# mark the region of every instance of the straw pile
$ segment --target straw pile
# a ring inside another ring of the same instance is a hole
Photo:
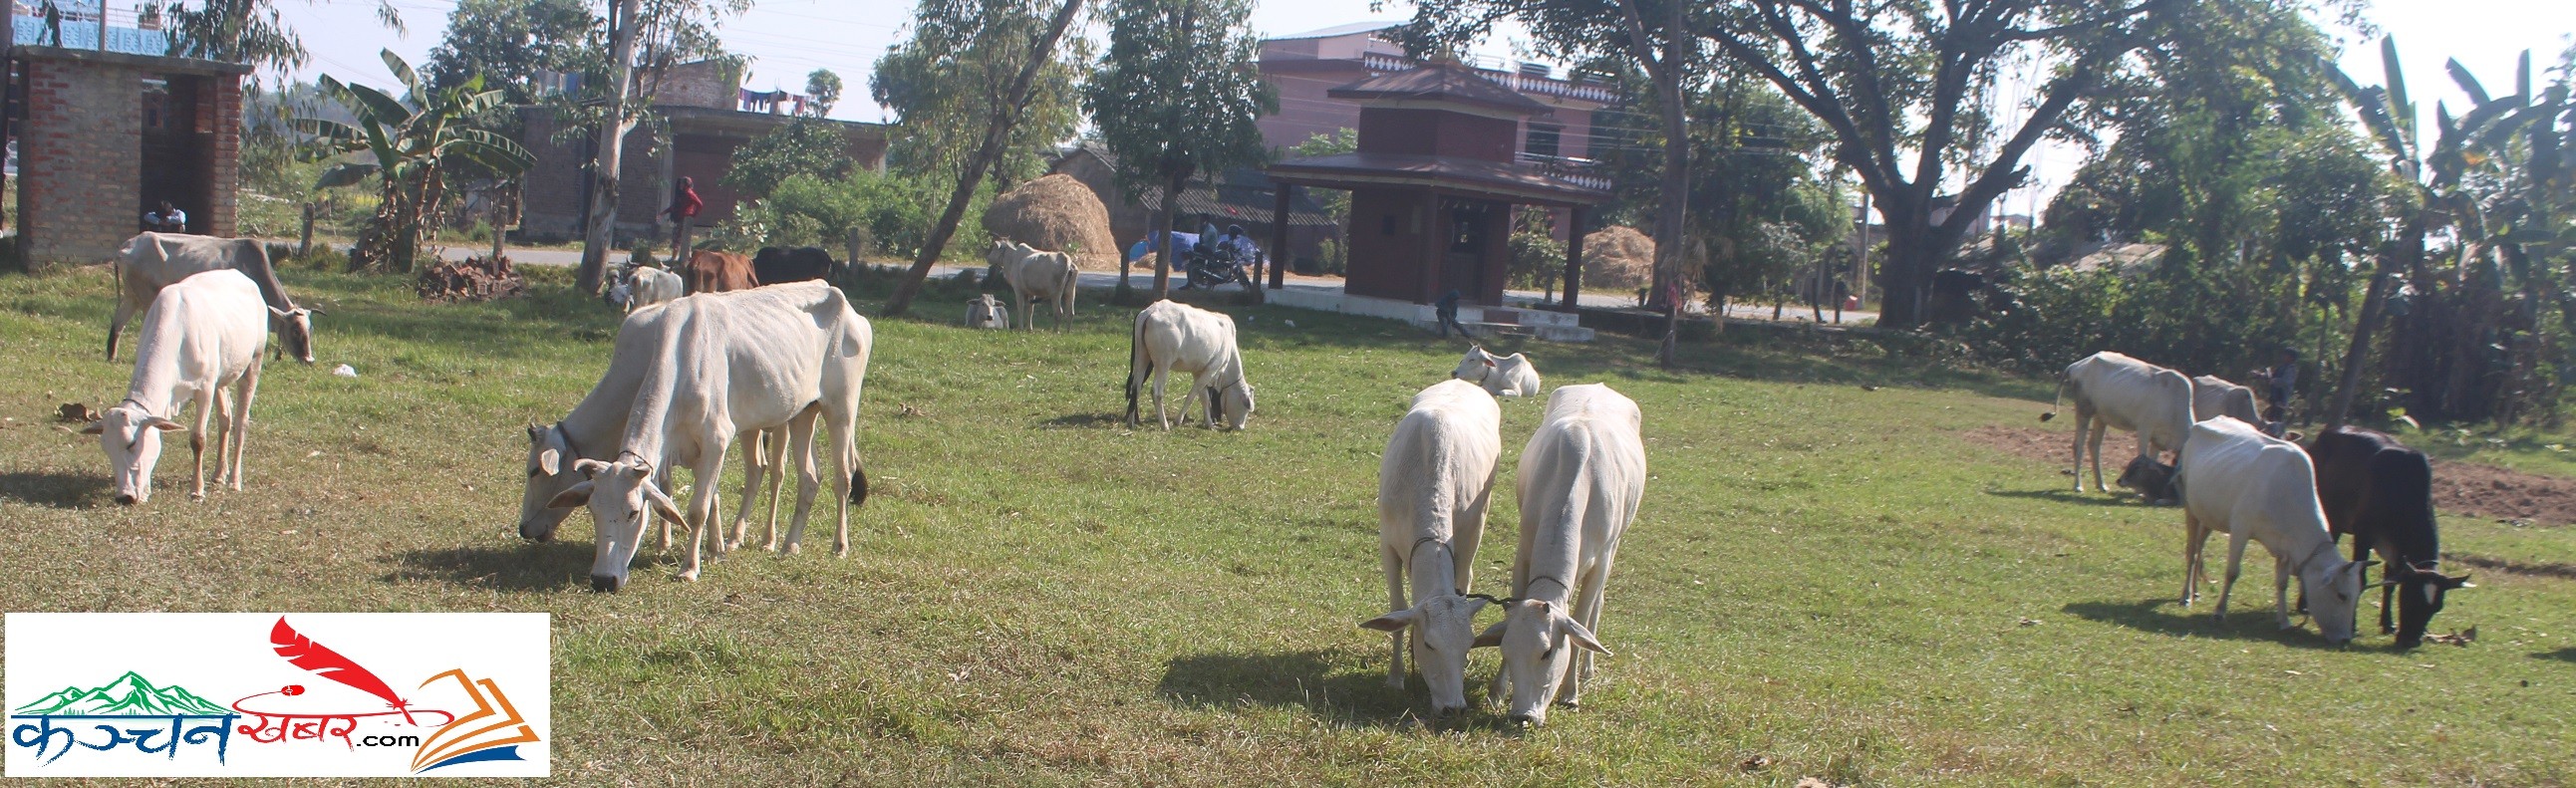
[[[982,218],[982,227],[996,238],[1017,241],[1038,249],[1071,253],[1079,267],[1086,270],[1116,270],[1119,251],[1111,231],[1107,209],[1090,188],[1066,174],[1052,174],[1031,181],[995,199]]]
[[[1656,242],[1634,228],[1613,225],[1585,236],[1583,254],[1583,283],[1586,290],[1631,290],[1645,286],[1652,281]]]

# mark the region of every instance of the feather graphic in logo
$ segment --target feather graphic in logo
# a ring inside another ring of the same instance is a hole
[[[382,699],[392,708],[402,712],[406,723],[418,725],[409,712],[409,703],[396,695],[386,683],[364,667],[296,631],[281,616],[272,629],[271,638],[276,654],[298,667]]]

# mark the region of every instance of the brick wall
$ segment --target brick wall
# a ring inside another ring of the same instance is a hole
[[[20,139],[22,222],[26,256],[31,265],[96,263],[110,259],[139,224],[142,70],[114,64],[32,59],[26,61],[28,101]]]
[[[208,88],[200,97],[198,130],[206,145],[204,182],[208,192],[206,216],[190,218],[198,233],[220,237],[234,237],[237,231],[239,137],[242,126],[242,90],[240,78],[228,74],[207,78]]]

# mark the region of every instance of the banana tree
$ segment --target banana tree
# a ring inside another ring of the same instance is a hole
[[[2447,63],[2450,76],[2471,99],[2468,111],[2456,117],[2437,102],[2434,135],[2429,145],[2419,130],[2417,105],[2410,100],[2393,37],[2381,40],[2385,83],[2367,88],[2336,68],[2327,72],[2390,161],[2390,175],[2411,187],[2413,199],[2397,208],[2398,230],[2378,256],[2327,419],[2329,428],[2345,423],[2371,342],[2387,315],[2390,293],[2401,283],[2412,292],[2389,375],[2414,394],[2408,412],[2439,418],[2480,415],[2490,404],[2495,358],[2483,351],[2495,343],[2503,289],[2503,272],[2495,263],[2501,237],[2489,211],[2504,159],[2498,155],[2524,130],[2555,115],[2532,101],[2528,53],[2523,58],[2513,96],[2493,97],[2456,59]],[[2439,235],[2451,241],[2435,260],[2427,240]]]
[[[506,101],[502,90],[484,90],[481,75],[455,86],[434,90],[400,57],[388,50],[381,53],[382,60],[407,89],[407,101],[366,85],[346,84],[326,74],[318,79],[322,90],[354,113],[354,124],[310,117],[295,120],[294,129],[315,138],[309,156],[319,159],[366,153],[372,160],[340,160],[317,177],[316,189],[351,185],[375,178],[383,199],[351,254],[351,267],[409,272],[424,239],[435,231],[435,219],[446,192],[445,170],[456,161],[470,162],[501,178],[516,178],[531,166],[534,156],[510,138],[477,124]]]

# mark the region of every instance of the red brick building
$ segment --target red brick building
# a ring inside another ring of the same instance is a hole
[[[1400,23],[1368,21],[1264,40],[1260,46],[1259,73],[1278,93],[1281,110],[1258,121],[1266,144],[1275,149],[1290,148],[1318,134],[1330,134],[1342,128],[1359,129],[1360,104],[1331,94],[1334,89],[1383,74],[1408,70],[1421,65],[1383,35]],[[1473,73],[1543,105],[1546,111],[1516,121],[1512,130],[1520,151],[1534,157],[1588,158],[1594,140],[1592,114],[1615,103],[1617,96],[1609,87],[1589,79],[1561,79],[1546,65],[1526,62],[1509,67],[1499,63],[1466,64]]]
[[[20,173],[8,184],[17,190],[19,210],[9,221],[29,265],[98,263],[112,258],[123,242],[141,230],[141,216],[166,200],[188,214],[188,232],[230,237],[235,231],[238,144],[241,127],[242,81],[248,65],[90,49],[20,44],[10,50],[9,64],[24,92],[24,100],[11,103],[10,133],[19,146]]]
[[[721,184],[735,149],[796,119],[780,111],[744,112],[745,98],[737,78],[715,63],[702,61],[673,67],[655,91],[654,109],[669,125],[672,145],[655,146],[652,130],[639,126],[625,141],[616,230],[620,237],[654,237],[656,215],[668,205],[675,179],[689,176],[705,205],[695,223],[702,229],[731,218],[742,196]],[[555,239],[580,237],[589,199],[590,138],[557,142],[555,136],[561,127],[550,109],[522,108],[526,131],[520,141],[537,159],[525,178],[521,232],[525,237]],[[883,171],[888,142],[885,125],[831,120],[848,142],[847,155],[855,168]]]

